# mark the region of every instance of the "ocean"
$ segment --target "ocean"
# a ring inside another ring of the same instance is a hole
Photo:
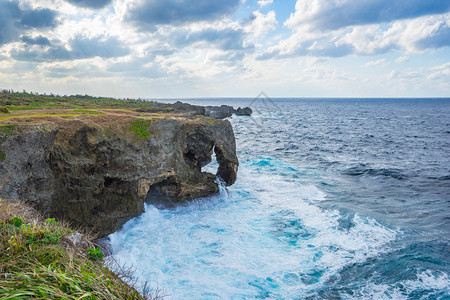
[[[185,99],[181,101],[203,105],[231,105],[235,107],[251,106],[254,111],[252,117],[234,116],[230,119],[235,132],[238,156],[240,163],[237,182],[228,188],[222,186],[219,194],[172,209],[159,209],[148,205],[144,214],[126,223],[121,230],[109,236],[114,258],[119,264],[133,267],[139,285],[147,281],[150,288],[163,290],[168,299],[450,299],[450,99],[270,99],[264,95],[255,99]],[[214,161],[204,169],[214,173],[218,166]]]

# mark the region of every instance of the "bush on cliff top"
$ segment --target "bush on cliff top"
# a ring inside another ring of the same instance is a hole
[[[148,294],[142,296],[132,287],[123,282],[120,278],[129,275],[115,274],[103,266],[99,253],[95,258],[90,258],[86,249],[92,242],[88,239],[81,245],[74,245],[69,236],[76,232],[51,219],[42,222],[42,218],[31,215],[24,214],[25,220],[19,217],[11,217],[11,213],[18,210],[0,199],[0,299],[28,299],[32,298],[43,299],[156,299],[161,297]]]
[[[120,99],[104,97],[97,97],[85,95],[66,95],[62,96],[50,94],[41,94],[23,91],[21,92],[17,92],[10,90],[0,90],[0,106],[5,107],[10,111],[27,109],[56,108],[71,108],[75,109],[98,108],[148,108],[155,104],[154,102],[146,101],[139,99]]]

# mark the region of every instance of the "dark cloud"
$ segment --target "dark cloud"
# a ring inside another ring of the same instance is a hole
[[[311,5],[311,0],[306,0],[296,12],[295,17],[296,23],[313,25],[316,29],[328,30],[337,29],[348,26],[380,23],[409,18],[413,18],[428,15],[445,13],[450,11],[450,0],[362,0],[340,1],[335,0],[322,2],[318,10],[316,6]],[[315,12],[310,12],[313,8]]]
[[[18,23],[20,23],[20,18],[22,13],[18,6],[18,3],[14,2],[4,1],[6,0],[0,0],[0,45],[7,43],[13,40],[20,35],[20,27]]]
[[[443,23],[433,34],[423,39],[422,39],[415,43],[415,46],[419,49],[423,50],[428,49],[434,49],[443,47],[450,46],[450,28],[447,24]]]
[[[55,11],[48,9],[40,9],[36,10],[24,11],[22,15],[21,22],[22,25],[35,28],[52,27],[56,27],[56,18],[57,14]]]
[[[60,45],[56,46],[52,45],[53,46],[42,48],[36,49],[28,47],[19,50],[15,49],[10,52],[11,57],[19,61],[29,61],[38,62],[60,60],[66,60],[71,59],[70,53],[64,47]]]
[[[21,9],[19,6],[18,1],[14,1],[0,0],[0,45],[8,43],[19,39],[20,35],[32,29],[51,28],[55,27],[57,24],[56,20],[57,14],[55,11],[48,9],[38,9],[34,10],[28,9]]]
[[[71,51],[67,50],[61,43],[56,42],[47,47],[36,49],[37,48],[26,47],[20,50],[13,50],[10,55],[15,59],[21,61],[41,61],[64,60],[70,60],[83,59],[95,57],[109,58],[127,55],[130,51],[128,47],[121,46],[119,41],[115,38],[104,39],[100,37],[89,38],[78,36],[68,41],[71,47]]]
[[[245,26],[250,24],[254,21],[256,20],[257,16],[255,13],[251,13],[248,17],[243,19],[243,20],[240,21],[241,26]]]
[[[68,2],[76,6],[85,8],[98,9],[102,8],[108,5],[113,1],[111,0],[65,0]]]
[[[41,35],[37,37],[22,36],[21,41],[29,45],[49,46],[51,45],[50,41],[46,38]]]
[[[214,20],[221,17],[233,13],[238,6],[241,0],[196,0],[149,0],[145,1],[141,0],[129,9],[125,17],[127,21],[144,30],[154,31],[157,25],[168,25],[166,24],[177,25],[200,21]]]
[[[182,47],[198,43],[201,45],[204,43],[209,48],[213,47],[218,48],[224,50],[240,50],[253,48],[253,45],[244,45],[244,32],[239,29],[226,29],[222,30],[212,29],[207,29],[202,31],[189,33],[183,32],[174,35],[174,43],[176,47]]]

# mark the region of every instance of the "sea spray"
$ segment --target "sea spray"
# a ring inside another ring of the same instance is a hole
[[[314,187],[284,180],[281,176],[264,173],[252,165],[243,165],[239,184],[228,191],[222,186],[218,195],[172,209],[159,210],[152,206],[147,206],[145,214],[127,223],[122,230],[110,236],[114,257],[118,262],[136,267],[136,277],[156,283],[176,299],[184,298],[277,297],[287,298],[310,294],[316,288],[323,285],[347,265],[363,262],[387,249],[388,245],[396,236],[395,230],[387,229],[374,220],[354,215],[352,228],[345,230],[339,228],[340,213],[335,210],[325,211],[311,203],[323,197],[324,193]]]

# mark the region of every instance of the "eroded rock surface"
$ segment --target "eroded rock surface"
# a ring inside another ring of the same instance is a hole
[[[133,139],[124,134],[118,134],[114,137],[106,134],[104,128],[79,121],[74,121],[66,128],[58,127],[45,131],[35,130],[9,136],[1,145],[6,154],[6,159],[0,162],[0,197],[18,199],[22,200],[48,216],[66,219],[75,224],[92,228],[101,237],[113,232],[128,220],[144,212],[144,203],[149,202],[157,205],[172,206],[191,199],[210,195],[218,192],[218,186],[215,182],[216,175],[202,172],[201,168],[210,162],[214,153],[219,164],[217,173],[228,186],[235,183],[238,165],[234,135],[230,122],[219,120],[168,118],[152,121],[147,131],[152,134],[146,139]]]

